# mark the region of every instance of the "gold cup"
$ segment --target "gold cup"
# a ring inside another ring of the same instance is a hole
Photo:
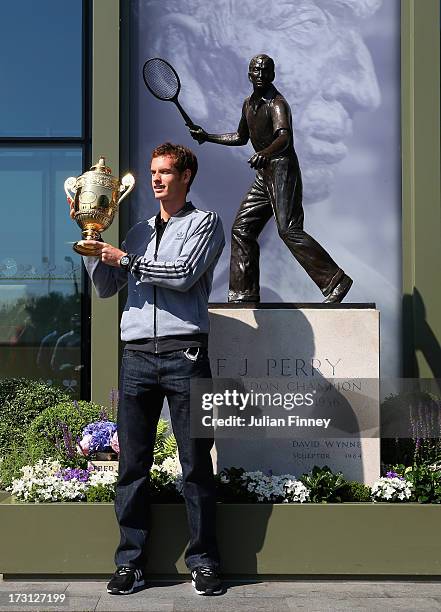
[[[74,219],[82,230],[82,239],[73,245],[73,250],[80,254],[89,256],[100,254],[95,248],[84,245],[84,240],[92,240],[101,241],[101,232],[110,226],[121,202],[133,189],[135,185],[135,180],[132,174],[126,174],[120,181],[111,175],[111,169],[105,165],[105,159],[102,155],[98,162],[82,175],[78,177],[69,177],[64,184],[65,194],[74,202],[73,206],[75,212]]]

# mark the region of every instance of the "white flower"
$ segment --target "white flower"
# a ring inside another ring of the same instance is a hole
[[[117,477],[116,473],[111,471],[97,471],[91,473],[89,480],[89,484],[92,486],[101,485],[112,485],[116,483]]]
[[[171,457],[167,457],[162,463],[160,467],[161,470],[165,471],[172,476],[176,477],[182,474],[182,470],[178,455]]]
[[[182,470],[178,454],[171,457],[167,457],[160,465],[154,464],[152,466],[152,470],[159,471],[167,475],[169,482],[173,484],[179,493],[182,494],[183,490],[183,485]]]
[[[76,479],[64,480],[61,475],[57,477],[57,473],[61,470],[61,462],[48,459],[39,461],[33,466],[24,466],[21,470],[22,474],[22,478],[15,479],[9,489],[16,498],[20,500],[37,503],[42,502],[50,502],[79,501],[85,499],[86,489],[91,485],[87,482],[82,482]]]
[[[371,492],[372,501],[387,501],[394,502],[408,500],[411,498],[412,492],[412,487],[411,483],[398,477],[390,478],[381,477],[372,485]]]
[[[298,502],[302,503],[309,498],[309,491],[305,485],[299,481],[292,474],[274,475],[267,475],[258,470],[253,472],[245,472],[241,477],[248,491],[255,494],[259,502]]]

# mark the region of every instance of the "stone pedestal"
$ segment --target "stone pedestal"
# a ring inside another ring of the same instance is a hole
[[[335,379],[348,381],[348,387],[355,382],[379,381],[379,313],[373,304],[343,304],[339,305],[303,304],[266,304],[243,306],[224,304],[213,304],[210,308],[211,331],[210,336],[210,359],[214,378],[250,378],[262,380],[282,379],[299,385]],[[341,470],[347,478],[371,484],[380,474],[380,440],[365,432],[360,436],[348,438],[295,438],[272,438],[269,428],[262,439],[216,438],[216,467],[218,471],[224,467],[243,467],[248,470],[271,470],[275,473],[290,473],[299,476],[313,467],[327,465],[334,470]],[[379,401],[376,395],[374,403],[378,418]]]

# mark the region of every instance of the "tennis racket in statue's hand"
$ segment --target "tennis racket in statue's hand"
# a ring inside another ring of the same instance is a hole
[[[143,78],[146,86],[151,93],[157,98],[163,101],[170,101],[175,104],[185,121],[185,124],[191,129],[199,127],[195,125],[180,104],[178,100],[178,96],[181,88],[180,79],[175,69],[166,61],[160,58],[151,58],[145,62],[143,69]]]

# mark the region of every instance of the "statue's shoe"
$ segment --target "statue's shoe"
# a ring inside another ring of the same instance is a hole
[[[229,290],[228,295],[228,303],[236,304],[245,303],[260,303],[260,299],[259,295],[249,295]]]
[[[336,286],[332,292],[327,296],[323,303],[338,303],[342,302],[342,301],[349,291],[354,281],[348,276],[344,275],[342,279]]]

